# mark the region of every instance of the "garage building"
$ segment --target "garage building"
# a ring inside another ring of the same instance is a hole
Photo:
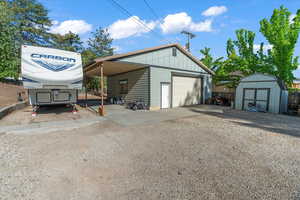
[[[90,64],[84,67],[85,76],[99,76],[102,72],[107,78],[107,93],[108,97],[123,97],[128,102],[142,100],[149,105],[150,110],[176,107],[189,105],[200,104],[204,103],[206,99],[211,97],[212,78],[213,72],[191,54],[178,44],[170,44],[117,55],[96,59]]]
[[[246,77],[241,80],[236,90],[236,94],[235,105],[236,109],[243,110],[249,110],[249,104],[255,105],[261,111],[269,112],[274,113],[283,113],[287,112],[288,96],[288,92],[284,82],[275,77],[275,76],[257,73]]]

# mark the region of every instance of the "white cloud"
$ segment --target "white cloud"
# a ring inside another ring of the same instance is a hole
[[[161,26],[162,32],[166,34],[172,33],[176,33],[181,31],[184,30],[199,32],[211,32],[212,30],[212,20],[206,20],[202,22],[193,22],[191,17],[186,13],[184,12],[180,12],[182,13],[178,13],[167,15],[163,20],[163,22]]]
[[[182,13],[171,14],[166,16],[163,20],[163,22],[161,26],[163,33],[173,33],[178,32],[187,27],[192,23],[192,18],[185,13],[186,12],[180,12]]]
[[[293,20],[296,16],[296,14],[291,14],[289,18],[289,20],[290,24],[294,23]]]
[[[200,32],[209,32],[213,31],[212,28],[212,20],[205,20],[205,21],[197,23],[192,22],[189,28],[191,31]]]
[[[265,51],[267,51],[273,48],[273,45],[268,44],[264,44],[263,49]],[[254,44],[254,51],[256,51],[260,50],[260,44]]]
[[[52,25],[58,25],[59,23],[59,21],[55,20],[53,20],[52,23]]]
[[[140,19],[138,16],[133,16],[124,20],[118,20],[112,24],[108,27],[108,31],[113,39],[119,39],[126,38],[132,36],[139,36],[143,33],[146,33],[155,28],[157,23],[153,21],[146,22],[145,20],[141,20]],[[142,25],[137,22],[139,20],[146,24],[148,28],[149,26],[149,29],[148,29]]]
[[[202,11],[202,15],[207,17],[212,16],[217,16],[222,14],[226,12],[227,12],[228,8],[227,10],[227,7],[223,6],[213,6],[209,8],[203,12]]]
[[[53,33],[65,34],[71,31],[73,33],[79,34],[83,34],[88,32],[92,30],[92,26],[93,25],[89,24],[83,20],[67,20],[60,23],[57,21],[52,21],[53,26],[50,28],[50,32]]]
[[[112,47],[114,50],[114,51],[118,53],[122,51],[122,48],[121,47],[117,45],[113,45]]]

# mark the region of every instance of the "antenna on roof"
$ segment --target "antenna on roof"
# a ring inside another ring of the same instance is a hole
[[[191,52],[190,51],[190,40],[194,38],[195,36],[196,38],[196,35],[190,32],[184,30],[180,33],[187,35],[187,40],[186,47],[187,51]]]

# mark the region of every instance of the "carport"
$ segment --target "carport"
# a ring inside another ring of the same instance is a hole
[[[113,61],[105,61],[113,58],[116,56],[108,56],[110,57],[105,57],[105,59],[95,59],[90,65],[85,68],[84,69],[84,73],[85,81],[87,77],[93,77],[97,76],[101,78],[100,87],[101,94],[100,105],[98,110],[100,115],[103,116],[105,115],[104,108],[104,76],[110,76],[124,73],[144,68],[146,67],[145,65],[134,63],[129,63]],[[87,90],[85,90],[85,101],[87,101]],[[85,82],[85,88],[86,86],[86,80]]]

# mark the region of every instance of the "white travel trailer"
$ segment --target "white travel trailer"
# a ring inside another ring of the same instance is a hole
[[[79,53],[72,52],[50,48],[39,47],[23,45],[22,48],[21,64],[23,87],[28,89],[29,103],[33,106],[34,110],[40,105],[63,104],[75,104],[77,100],[78,90],[82,88],[83,74],[81,56]]]

